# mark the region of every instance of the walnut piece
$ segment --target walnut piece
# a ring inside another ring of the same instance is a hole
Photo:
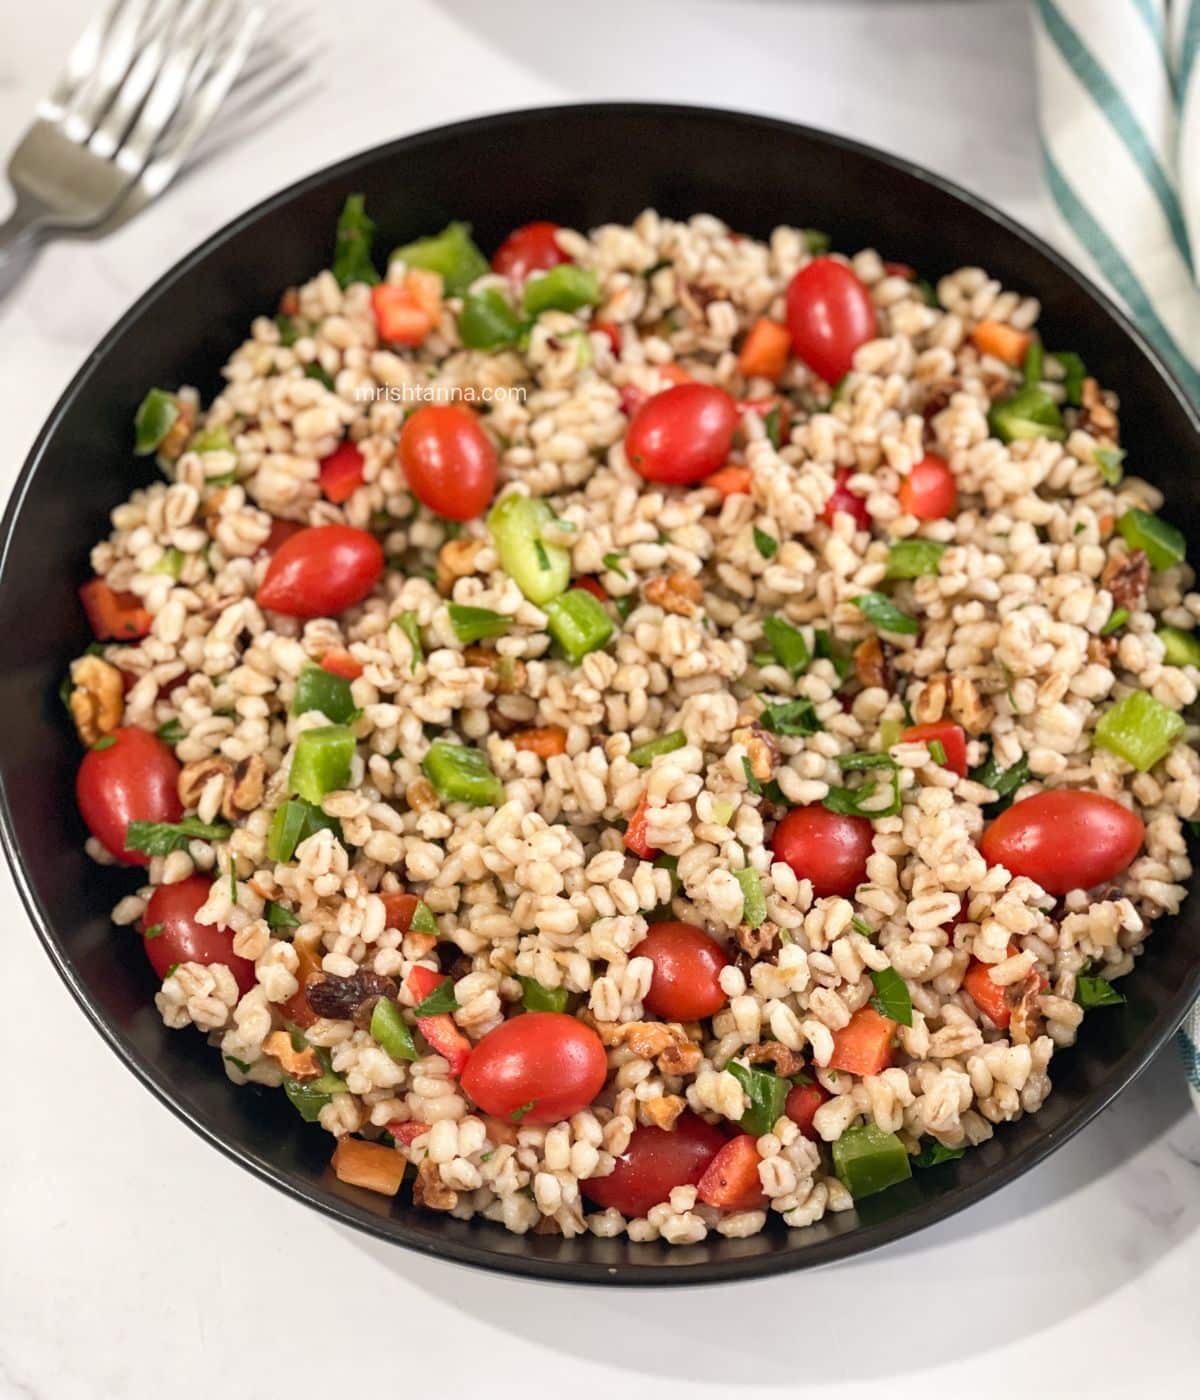
[[[435,1210],[448,1211],[454,1209],[458,1202],[458,1192],[443,1183],[438,1165],[427,1158],[420,1163],[412,1190],[413,1203]]]
[[[935,722],[941,719],[945,711],[949,693],[949,677],[944,673],[939,673],[929,678],[911,701],[913,717],[916,723],[922,724]]]
[[[231,761],[219,756],[213,755],[187,763],[180,773],[177,783],[178,796],[185,809],[190,810],[197,807],[209,783],[216,777],[220,777],[224,785],[233,776],[233,765]]]
[[[1150,568],[1147,556],[1138,548],[1127,554],[1117,554],[1110,557],[1101,575],[1101,583],[1112,595],[1115,607],[1133,611],[1142,605],[1150,579]]]
[[[787,1078],[799,1073],[805,1068],[804,1057],[778,1041],[772,1040],[747,1047],[742,1053],[747,1062],[752,1065],[760,1063],[774,1063],[777,1075]]]
[[[679,1076],[695,1073],[702,1059],[701,1048],[690,1040],[680,1025],[660,1022],[627,1022],[614,1027],[607,1037],[601,1032],[602,1038],[609,1044],[624,1044],[637,1056],[654,1061],[662,1073]]]
[[[641,1102],[639,1106],[639,1118],[644,1122],[665,1130],[670,1131],[674,1128],[675,1123],[686,1107],[686,1100],[678,1095],[664,1095]]]
[[[278,1061],[284,1073],[292,1079],[303,1080],[317,1078],[323,1074],[323,1068],[312,1046],[306,1046],[298,1052],[293,1045],[290,1034],[285,1030],[278,1030],[267,1036],[263,1043],[264,1052]]]
[[[1081,401],[1082,405],[1076,426],[1102,441],[1114,445],[1119,443],[1120,432],[1117,412],[1118,402],[1114,393],[1101,389],[1096,379],[1090,376],[1085,378],[1081,387]]]
[[[90,747],[102,737],[112,733],[120,726],[124,708],[124,691],[120,670],[98,656],[88,655],[73,662],[71,668],[72,689],[69,696],[69,708],[81,740]]]
[[[773,952],[779,933],[778,925],[767,919],[755,929],[744,923],[738,925],[734,932],[734,939],[738,947],[753,960],[761,960],[764,954]]]
[[[752,774],[761,783],[767,783],[773,778],[780,759],[779,747],[773,735],[758,723],[735,729],[731,735],[732,742],[744,745]]]
[[[457,579],[476,573],[475,560],[485,544],[480,540],[460,538],[445,543],[439,551],[436,568],[436,587],[441,594],[448,595]]]
[[[1042,979],[1036,971],[1031,971],[1025,978],[1005,989],[1005,1000],[1011,1008],[1009,1028],[1011,1038],[1014,1044],[1031,1044],[1041,1031],[1042,1017],[1040,1006],[1040,998],[1042,990]]]
[[[194,427],[197,415],[197,404],[190,398],[179,397],[177,401],[178,407],[178,416],[163,438],[157,450],[157,455],[165,460],[175,461],[183,454]]]
[[[228,821],[236,821],[238,817],[256,809],[261,802],[266,780],[266,765],[261,755],[255,754],[239,761],[233,768],[230,780],[227,784],[222,803],[222,812]]]
[[[703,600],[703,590],[700,581],[680,571],[669,574],[656,576],[645,583],[643,593],[646,601],[660,607],[666,612],[687,617],[694,616]]]
[[[856,676],[862,685],[869,688],[876,687],[890,691],[894,689],[895,675],[891,660],[890,648],[876,635],[871,635],[858,644],[853,653],[853,662]]]
[[[993,716],[992,707],[983,700],[973,679],[968,676],[957,673],[950,678],[949,691],[951,716],[970,734],[981,734],[986,730]]]
[[[526,688],[527,670],[524,662],[515,658],[501,657],[493,650],[477,645],[465,647],[463,654],[464,663],[469,667],[486,669],[487,673],[484,684],[487,690],[500,694],[520,693]]]

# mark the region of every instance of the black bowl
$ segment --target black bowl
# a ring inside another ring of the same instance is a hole
[[[92,865],[71,795],[79,748],[56,694],[68,662],[89,640],[76,595],[91,544],[106,533],[108,510],[154,470],[130,454],[133,411],[150,384],[194,383],[208,396],[220,388],[219,368],[254,316],[274,306],[281,291],[327,265],[335,219],[347,193],[364,191],[384,249],[465,217],[486,249],[519,223],[544,216],[578,228],[630,219],[648,205],[675,217],[708,210],[754,236],[784,221],[828,229],[840,250],[869,246],[916,266],[930,280],[964,263],[981,264],[1005,284],[1040,297],[1047,341],[1081,350],[1091,370],[1127,403],[1126,444],[1135,467],[1170,490],[1172,517],[1187,524],[1200,507],[1200,478],[1180,467],[1200,459],[1200,423],[1160,363],[1127,320],[1047,248],[994,210],[924,171],[839,138],[777,121],[700,109],[623,104],[568,107],[495,116],[413,136],[350,159],[275,196],[216,235],[158,282],[103,340],[63,395],[25,464],[4,518],[0,578],[0,628],[8,656],[0,677],[0,790],[3,842],[24,901],[53,964],[102,1036],[138,1077],[193,1129],[258,1176],[336,1219],[422,1252],[504,1272],[567,1281],[630,1284],[695,1283],[764,1275],[848,1257],[913,1232],[977,1201],[1037,1164],[1102,1109],[1163,1045],[1200,989],[1196,936],[1200,905],[1161,925],[1124,988],[1127,1004],[1088,1018],[1077,1046],[1055,1059],[1055,1091],[1038,1115],[1001,1128],[987,1145],[807,1229],[677,1248],[595,1238],[517,1237],[488,1222],[461,1222],[343,1185],[329,1171],[330,1138],[302,1124],[281,1094],[231,1087],[200,1034],[167,1032],[151,1003],[155,984],[136,939],[110,926],[107,910],[137,876]]]

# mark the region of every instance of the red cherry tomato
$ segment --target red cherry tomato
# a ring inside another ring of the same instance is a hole
[[[813,1127],[813,1118],[818,1108],[832,1096],[819,1083],[815,1082],[805,1084],[797,1084],[789,1091],[785,1104],[785,1115],[799,1126],[802,1135],[814,1141],[818,1140],[819,1135]]]
[[[853,474],[852,468],[838,468],[835,473],[835,487],[822,512],[821,519],[831,526],[837,513],[849,514],[854,520],[858,529],[870,529],[871,519],[864,499],[850,491],[846,483]]]
[[[928,454],[914,465],[909,475],[902,479],[899,489],[899,502],[905,512],[923,521],[945,518],[954,512],[957,499],[957,487],[954,475],[946,462],[934,454]]]
[[[945,754],[945,766],[959,776],[965,776],[967,771],[966,736],[962,727],[950,721],[940,721],[911,726],[903,730],[902,740],[924,741],[928,744],[936,742],[941,744]]]
[[[335,616],[366,599],[384,570],[384,553],[378,540],[366,531],[339,524],[305,528],[288,538],[274,551],[256,596],[259,606],[297,618]]]
[[[672,1132],[653,1126],[640,1126],[634,1130],[625,1153],[618,1159],[611,1175],[580,1181],[580,1188],[586,1197],[600,1207],[616,1209],[629,1218],[645,1216],[652,1207],[666,1200],[676,1186],[698,1184],[708,1165],[727,1141],[721,1131],[690,1112],[685,1112],[677,1119]]]
[[[1129,866],[1141,847],[1146,832],[1140,817],[1114,800],[1091,790],[1047,790],[1018,802],[995,819],[985,830],[979,847],[988,863],[1002,865],[1013,874],[1027,876],[1056,897],[1075,889],[1090,889],[1114,878]]]
[[[533,221],[512,231],[492,256],[491,265],[493,272],[519,281],[523,280],[533,271],[545,270],[573,260],[559,247],[555,236],[560,226],[550,221]]]
[[[274,554],[282,544],[306,528],[302,523],[291,520],[276,518],[272,518],[272,522],[265,542],[256,553],[256,557]]]
[[[135,727],[124,727],[85,754],[77,774],[76,793],[79,810],[92,835],[121,863],[148,866],[150,857],[141,851],[125,851],[126,828],[131,821],[175,823],[184,812],[176,790],[181,769],[170,747],[148,731]]]
[[[423,505],[444,518],[465,522],[482,514],[489,504],[495,489],[497,465],[495,449],[470,410],[451,404],[431,404],[419,409],[406,420],[399,439],[398,457],[411,491]]]
[[[789,865],[797,876],[811,880],[815,896],[850,896],[866,876],[867,860],[872,850],[872,824],[867,818],[835,813],[818,804],[791,809],[780,821],[774,832],[772,847],[775,856]]]
[[[233,974],[242,995],[252,989],[256,982],[254,962],[234,954],[232,947],[233,933],[229,928],[198,923],[195,914],[208,898],[212,887],[211,881],[203,876],[194,875],[180,882],[157,887],[146,908],[142,921],[145,948],[148,958],[160,978],[165,978],[174,963],[193,962],[205,965],[223,962]]]
[[[364,459],[358,446],[351,442],[343,442],[327,457],[320,462],[319,479],[322,494],[330,501],[339,504],[348,499],[363,482]]]
[[[676,485],[692,485],[718,469],[728,457],[739,418],[738,405],[728,393],[718,387],[696,383],[677,384],[651,397],[637,411],[626,434],[625,449],[629,464],[647,480]]]
[[[654,1015],[673,1021],[692,1021],[711,1016],[725,1004],[726,997],[719,984],[720,971],[730,963],[722,947],[702,929],[688,923],[667,921],[651,925],[645,938],[633,950],[632,956],[649,958],[653,965],[651,985],[644,1004]]]
[[[472,1051],[461,1079],[464,1090],[485,1112],[511,1120],[515,1114],[525,1123],[542,1124],[558,1122],[588,1106],[603,1087],[607,1074],[607,1055],[598,1034],[570,1015],[553,1012],[526,1012],[502,1023],[483,1037]]]
[[[830,257],[821,257],[812,261],[795,274],[788,288],[786,300],[787,318],[795,354],[827,384],[833,385],[851,369],[854,351],[860,346],[875,337],[877,327],[875,310],[867,289],[848,266]]]

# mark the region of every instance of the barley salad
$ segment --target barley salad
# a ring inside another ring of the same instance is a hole
[[[143,883],[112,911],[162,980],[154,1001],[168,1027],[199,1029],[234,1084],[277,1090],[336,1139],[331,1168],[343,1182],[395,1196],[407,1174],[415,1204],[526,1231],[682,1242],[759,1232],[773,1215],[799,1228],[965,1152],[1046,1099],[1054,1050],[1072,1045],[1086,1011],[1109,1015],[1155,917],[1178,910],[1190,871],[1183,826],[1200,812],[1200,769],[1187,717],[1200,681],[1200,598],[1158,490],[1124,470],[1115,394],[1086,373],[1086,349],[1042,346],[1036,302],[966,267],[935,283],[871,250],[844,258],[819,231],[779,226],[764,244],[706,214],[573,231],[541,220],[514,231],[487,260],[461,222],[394,250],[381,277],[363,199],[351,196],[339,221],[332,265],[254,322],[207,410],[190,387],[151,389],[136,415],[136,452],[155,455],[163,477],[116,508],[80,595],[97,640],[71,666],[63,694],[85,747],[76,789],[94,860],[139,867]]]

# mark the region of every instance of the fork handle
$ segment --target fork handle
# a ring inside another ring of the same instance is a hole
[[[31,202],[19,201],[10,215],[0,226],[0,269],[4,269],[21,252],[30,248],[35,240],[38,230],[47,224],[48,218],[45,208]]]

